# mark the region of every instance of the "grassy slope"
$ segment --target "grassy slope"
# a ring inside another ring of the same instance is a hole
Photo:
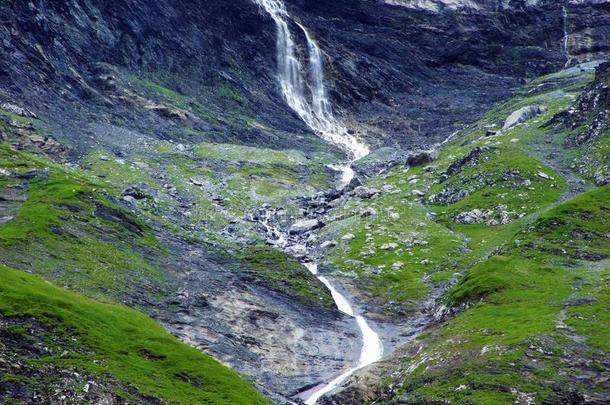
[[[144,258],[145,254],[160,255],[165,253],[147,226],[128,212],[107,200],[99,190],[99,186],[77,171],[69,170],[29,153],[17,152],[0,144],[0,166],[12,171],[24,173],[28,170],[37,170],[37,176],[20,184],[28,192],[28,198],[19,208],[15,219],[0,226],[0,249],[3,263],[35,272],[59,284],[98,298],[123,299],[129,288],[137,287],[152,294],[164,280],[162,272]]]
[[[608,167],[607,157],[600,157],[610,144],[610,133],[577,149],[566,150],[562,142],[569,132],[545,125],[557,113],[567,108],[594,75],[573,69],[536,80],[447,143],[434,163],[410,168],[396,167],[379,177],[369,179],[365,185],[380,189],[391,184],[399,192],[381,192],[377,198],[361,201],[354,199],[334,213],[343,220],[328,228],[325,238],[339,240],[338,246],[329,251],[328,265],[354,277],[383,307],[387,317],[404,316],[433,289],[454,285],[444,296],[447,306],[466,309],[446,322],[421,334],[412,350],[403,351],[379,388],[381,402],[432,403],[494,404],[521,401],[567,403],[584,391],[594,398],[608,392],[599,373],[607,368],[608,300],[610,220],[607,209],[609,187],[595,189],[573,199],[558,205],[573,194],[563,173],[569,172],[573,182],[578,170],[586,180]],[[505,225],[459,224],[454,219],[456,214],[474,209],[492,210],[501,203],[510,214],[510,221]],[[506,117],[514,110],[530,104],[544,104],[549,111],[494,136],[486,136],[487,130],[498,131]],[[469,194],[453,202],[432,202],[431,197],[444,189],[467,190]],[[484,148],[477,159],[448,174],[448,167],[477,148]],[[365,207],[376,208],[377,216],[362,217],[358,214]],[[381,250],[382,243],[395,242],[397,249]],[[356,236],[348,242],[340,239],[348,232]],[[426,193],[421,199],[412,194],[415,189]],[[401,268],[391,267],[397,262],[404,264]],[[585,171],[583,161],[591,164]]]
[[[148,317],[136,311],[120,305],[96,303],[80,295],[62,290],[36,277],[2,266],[0,270],[0,313],[3,318],[29,319],[33,318],[51,328],[55,335],[68,336],[79,348],[71,352],[51,353],[36,359],[25,360],[42,364],[55,364],[62,368],[74,368],[80,371],[86,371],[103,379],[112,378],[136,390],[139,394],[178,404],[208,403],[221,404],[261,404],[266,402],[252,387],[235,372],[230,370],[208,356],[178,341]],[[129,399],[129,392],[116,392],[121,396]]]
[[[347,274],[356,274],[363,289],[384,302],[384,311],[390,316],[407,313],[432,289],[439,286],[483,260],[509,240],[517,229],[532,221],[539,213],[552,206],[566,190],[566,180],[536,155],[533,143],[550,131],[542,125],[555,114],[568,106],[592,77],[591,73],[576,72],[568,76],[554,75],[534,82],[513,98],[495,108],[478,122],[460,133],[455,139],[444,146],[433,164],[408,168],[396,167],[381,176],[369,179],[365,185],[380,189],[385,185],[394,186],[398,193],[381,193],[379,197],[365,201],[351,200],[348,205],[337,209],[335,214],[346,218],[329,229],[326,238],[338,239],[349,232],[356,237],[348,242],[340,241],[339,245],[329,252],[328,261],[331,267]],[[502,204],[511,215],[509,224],[490,227],[484,224],[460,225],[453,220],[456,214],[474,209],[489,210]],[[496,136],[486,137],[487,129],[498,130],[507,116],[516,109],[529,104],[544,104],[549,108],[546,113]],[[453,203],[430,203],[428,199],[444,189],[468,190],[469,195]],[[478,147],[484,149],[476,163],[467,163],[449,176],[442,176],[452,164]],[[365,207],[374,207],[379,215],[363,218],[358,214]],[[387,251],[379,249],[386,242],[398,243],[398,249]],[[425,197],[421,200],[413,195],[414,190],[425,192]],[[539,172],[546,174],[553,179],[541,179]],[[399,269],[391,267],[395,263],[403,263]],[[410,243],[414,240],[423,241],[423,245]],[[390,213],[398,213],[400,218],[396,220]]]
[[[204,143],[184,153],[168,142],[160,141],[148,150],[136,150],[133,155],[120,158],[105,150],[95,150],[83,161],[85,170],[69,168],[32,152],[18,151],[5,144],[0,144],[0,168],[14,174],[9,176],[0,175],[0,192],[19,190],[28,197],[25,201],[16,203],[16,218],[0,225],[0,263],[37,274],[54,283],[102,302],[130,301],[142,299],[148,304],[163,300],[174,288],[171,278],[160,266],[167,252],[146,222],[156,222],[185,238],[217,248],[234,270],[244,274],[244,279],[285,293],[310,304],[333,305],[330,295],[305,268],[282,253],[269,250],[249,223],[242,220],[244,214],[266,202],[277,203],[287,197],[316,191],[327,186],[329,179],[324,165],[326,157],[310,159],[297,151],[282,152],[231,145]],[[140,394],[156,396],[178,403],[260,403],[260,396],[236,375],[198,352],[169,338],[150,319],[133,326],[127,339],[119,334],[127,324],[118,325],[113,334],[115,341],[111,348],[108,341],[83,349],[94,351],[109,362],[98,368],[86,358],[80,358],[73,364],[99,374],[104,373],[128,386],[135,384]],[[76,320],[90,326],[98,317],[86,320],[95,311],[83,312],[78,318],[53,321],[56,317],[55,311],[39,312],[40,306],[49,306],[48,302],[29,308],[28,292],[14,283],[15,290],[11,292],[12,311],[2,311],[5,316],[31,316],[61,329],[72,328]],[[146,317],[124,307],[99,305],[49,286],[50,291],[61,295],[60,309],[71,305],[78,306],[87,301],[103,318],[109,310],[125,311],[125,317]],[[150,194],[132,210],[116,202],[125,187],[143,184]],[[142,346],[146,352],[157,353],[159,344],[150,343],[156,339],[168,348],[161,353],[168,359],[161,362],[144,362],[128,349],[127,343],[132,335],[134,343]],[[255,246],[228,239],[221,234],[226,227],[236,223],[238,236],[256,240]],[[183,211],[184,200],[192,202],[193,214],[184,227],[170,215]],[[99,329],[79,331],[91,344],[108,325],[104,322]],[[169,194],[168,183],[180,194],[180,202]],[[226,199],[222,207],[212,201],[216,194]],[[189,179],[207,182],[210,188],[195,186]],[[14,121],[33,121],[0,111]],[[59,358],[48,358],[49,364],[65,365]],[[1,277],[8,278],[14,271],[3,268]],[[32,377],[31,386],[45,385]],[[44,297],[32,295],[32,302]]]
[[[448,301],[454,305],[468,303],[468,308],[438,328],[433,328],[425,338],[425,349],[409,360],[411,367],[404,372],[400,395],[411,402],[427,402],[446,398],[457,403],[479,403],[484,404],[507,403],[529,396],[536,404],[545,401],[567,401],[573,392],[580,391],[594,398],[604,392],[609,394],[598,374],[607,367],[607,355],[610,350],[607,339],[610,322],[607,309],[610,305],[610,277],[608,233],[610,229],[610,215],[607,209],[610,187],[606,186],[586,193],[545,213],[526,230],[516,234],[511,245],[501,252],[472,268],[448,294]],[[582,261],[583,253],[596,261]]]

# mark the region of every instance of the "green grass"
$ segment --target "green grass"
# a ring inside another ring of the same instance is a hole
[[[0,149],[0,166],[20,169],[48,167],[27,184],[27,199],[18,209],[16,218],[0,226],[0,248],[2,263],[34,272],[63,285],[99,298],[111,297],[121,299],[128,289],[138,288],[154,291],[158,285],[164,283],[164,275],[144,257],[164,255],[163,250],[152,233],[142,221],[105,198],[99,190],[99,186],[77,172],[69,171],[46,160],[42,160],[31,154]]]
[[[296,260],[277,250],[261,246],[252,246],[243,250],[235,256],[244,263],[234,270],[247,274],[255,282],[270,286],[273,289],[295,297],[305,303],[312,303],[330,308],[334,307],[332,297],[326,288],[302,265]]]
[[[425,208],[416,202],[406,200],[404,193],[386,194],[365,203],[354,201],[341,209],[342,213],[350,213],[349,217],[341,222],[327,227],[324,231],[327,239],[337,235],[353,234],[354,238],[350,241],[338,240],[339,244],[328,253],[328,260],[333,268],[345,273],[354,275],[362,286],[372,297],[384,299],[387,303],[385,310],[388,314],[405,314],[421,299],[426,296],[429,286],[421,280],[427,275],[436,275],[443,278],[440,274],[446,271],[449,266],[447,260],[463,243],[462,236],[429,219]],[[361,217],[360,211],[366,207],[373,208],[378,212],[375,216]],[[382,246],[389,243],[394,243],[398,245],[397,249],[383,250]],[[399,214],[399,220],[392,219],[390,213]],[[393,267],[395,263],[401,263],[401,268]]]
[[[607,133],[592,144],[573,150],[566,150],[563,140],[571,132],[546,125],[555,114],[568,108],[593,75],[576,71],[566,74],[552,75],[533,82],[460,133],[440,150],[438,158],[432,163],[410,168],[396,167],[381,176],[368,179],[365,184],[379,189],[388,184],[399,190],[396,194],[382,192],[377,198],[361,201],[352,198],[345,207],[335,209],[332,215],[344,219],[323,229],[323,238],[338,240],[338,245],[329,252],[329,264],[355,278],[378,304],[381,298],[388,317],[401,317],[428,295],[428,291],[452,279],[458,280],[443,297],[445,304],[457,311],[450,319],[423,332],[416,341],[421,347],[413,357],[402,358],[386,376],[385,387],[392,386],[387,398],[406,403],[449,402],[459,404],[494,404],[524,401],[564,403],[570,390],[592,393],[604,390],[591,379],[573,379],[575,371],[587,375],[598,372],[609,351],[607,342],[610,271],[610,233],[609,186],[597,188],[564,202],[569,194],[567,181],[562,175],[571,165],[573,177],[580,173],[591,180],[595,171],[607,170]],[[456,214],[474,209],[491,209],[501,204],[511,213],[509,223],[502,225],[462,225],[455,222]],[[544,104],[549,111],[494,136],[485,136],[488,129],[498,130],[507,116],[516,109],[530,104]],[[470,191],[468,195],[451,203],[431,203],[430,197],[445,188]],[[476,147],[485,148],[476,163],[468,163],[453,173],[445,174],[450,165],[468,154]],[[411,233],[427,245],[410,247],[402,242]],[[378,216],[362,218],[357,213],[366,206],[375,207]],[[380,244],[396,242],[399,248],[389,251],[379,250]],[[415,189],[426,193],[421,201],[412,195]],[[350,242],[342,241],[341,237],[349,232],[355,236]],[[393,262],[403,262],[404,268],[397,270],[390,267]],[[372,247],[376,250],[370,255],[359,254]],[[400,218],[390,217],[389,212],[400,213]],[[553,179],[540,178],[539,171]],[[421,265],[422,258],[430,261],[428,265]]]
[[[200,118],[209,121],[214,121],[217,119],[216,114],[196,100],[192,98],[179,93],[162,85],[149,80],[140,78],[131,74],[129,80],[147,91],[154,96],[161,96],[166,101],[180,109],[189,111]]]
[[[425,401],[442,398],[454,401],[469,401],[476,403],[512,402],[518,397],[509,391],[530,393],[536,403],[557,398],[558,392],[549,381],[568,390],[577,386],[577,382],[568,378],[572,373],[565,367],[574,360],[567,355],[588,359],[588,367],[595,367],[610,351],[607,341],[609,320],[606,309],[610,303],[610,267],[607,260],[598,256],[610,254],[608,239],[610,224],[607,207],[609,186],[587,192],[544,213],[530,226],[515,234],[512,243],[504,248],[502,255],[495,255],[473,267],[447,294],[449,305],[469,304],[465,310],[439,327],[430,329],[422,339],[427,342],[425,349],[412,359],[415,365],[422,361],[425,366],[415,367],[403,383],[403,395]],[[574,235],[586,235],[585,243],[570,251],[575,242]],[[587,344],[579,348],[570,344],[574,334]],[[557,329],[558,322],[562,320],[573,330]],[[505,399],[495,398],[491,393],[505,390]],[[586,300],[566,307],[567,300],[586,298]],[[596,387],[581,387],[589,392]],[[456,390],[460,385],[467,388]],[[582,253],[573,257],[575,251]]]
[[[0,271],[0,313],[3,318],[32,317],[54,329],[59,334],[65,334],[74,338],[82,350],[64,355],[49,355],[36,361],[85,370],[103,378],[109,376],[135,389],[141,394],[158,398],[174,404],[262,404],[266,402],[254,388],[237,374],[201,352],[178,341],[147,316],[121,305],[96,303],[77,294],[62,290],[36,277],[1,266]],[[141,353],[155,354],[145,356]]]

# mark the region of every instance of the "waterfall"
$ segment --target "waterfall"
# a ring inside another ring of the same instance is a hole
[[[569,52],[568,41],[569,37],[568,30],[568,12],[566,7],[562,5],[563,19],[563,29],[564,33],[563,40],[563,46],[566,57],[566,62],[564,66],[564,68],[568,68],[570,64],[571,60],[571,57]]]
[[[347,132],[344,126],[340,124],[334,116],[325,83],[323,71],[322,53],[319,47],[305,27],[290,17],[282,0],[253,0],[270,15],[275,23],[277,31],[277,60],[279,81],[283,95],[287,103],[311,129],[328,142],[333,144],[345,151],[353,161],[370,153],[367,145],[363,143]],[[296,51],[296,45],[290,29],[290,21],[301,30],[307,42],[308,60],[308,75],[303,73],[303,64]]]

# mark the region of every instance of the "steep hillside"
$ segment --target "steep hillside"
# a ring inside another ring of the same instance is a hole
[[[236,373],[193,348],[184,345],[149,318],[133,310],[120,305],[98,303],[53,286],[36,277],[5,267],[0,267],[0,400],[4,403],[164,403],[187,404],[193,403],[264,404],[268,402]]]
[[[123,152],[131,139],[143,138],[225,142],[309,150],[321,145],[282,100],[276,80],[274,27],[268,16],[251,0],[198,2],[166,0],[160,3],[131,0],[116,2],[82,0],[40,1],[31,2],[7,1],[2,3],[0,80],[4,92],[45,119],[51,134],[69,144],[78,157],[90,147],[99,145]],[[308,25],[324,50],[332,97],[354,129],[374,144],[415,145],[437,141],[484,112],[493,103],[508,96],[525,79],[556,70],[572,59],[603,57],[608,48],[606,32],[608,3],[588,2],[568,3],[569,56],[564,49],[565,23],[561,5],[555,1],[526,6],[516,1],[499,13],[492,7],[438,11],[389,5],[370,0],[320,2],[290,1],[294,15]],[[147,90],[155,83],[172,90],[163,97],[151,97]],[[296,40],[304,48],[302,37]],[[120,133],[121,143],[113,134]]]
[[[610,137],[607,127],[576,146],[574,142],[605,109],[603,103],[589,104],[587,99],[605,100],[607,89],[605,83],[610,66],[606,63],[597,68],[597,79],[587,86],[591,73],[575,68],[536,80],[443,146],[435,162],[422,166],[389,168],[383,175],[371,178],[365,185],[378,187],[379,195],[364,205],[377,215],[342,220],[334,237],[350,234],[349,243],[342,243],[328,254],[330,268],[341,271],[346,280],[355,280],[367,294],[369,312],[383,308],[378,322],[395,322],[396,316],[405,317],[403,343],[384,361],[353,377],[349,386],[322,403],[355,403],[375,399],[376,403],[431,403],[446,401],[453,403],[603,403],[609,400],[607,332],[609,323],[604,308],[608,306],[609,232],[607,177],[610,167],[606,150]],[[356,200],[344,206],[351,211],[362,212],[364,203]],[[586,117],[587,125],[579,126],[570,124]],[[536,105],[538,114],[522,115]]]
[[[485,403],[607,402],[607,298],[609,145],[609,64],[585,63],[608,57],[609,1],[286,0],[276,15],[254,0],[33,0],[0,2],[0,403],[312,403],[325,392],[319,403],[431,403],[438,401]],[[298,107],[309,108],[328,126],[307,125]],[[280,53],[285,49],[294,63],[282,64]],[[289,35],[276,35],[283,22]]]

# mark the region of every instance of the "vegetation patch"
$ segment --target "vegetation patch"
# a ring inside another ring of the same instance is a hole
[[[5,267],[0,267],[0,322],[9,319],[23,319],[8,331],[14,334],[20,325],[43,324],[49,335],[63,337],[55,341],[58,345],[36,355],[17,359],[40,369],[52,365],[57,369],[70,369],[88,373],[100,381],[110,381],[109,385],[115,395],[129,401],[144,401],[146,397],[170,403],[185,404],[199,403],[240,404],[246,403],[259,404],[267,403],[262,396],[246,381],[237,374],[201,352],[178,341],[147,316],[121,305],[96,303],[77,294],[64,291],[36,277]],[[36,389],[34,384],[27,385]]]

